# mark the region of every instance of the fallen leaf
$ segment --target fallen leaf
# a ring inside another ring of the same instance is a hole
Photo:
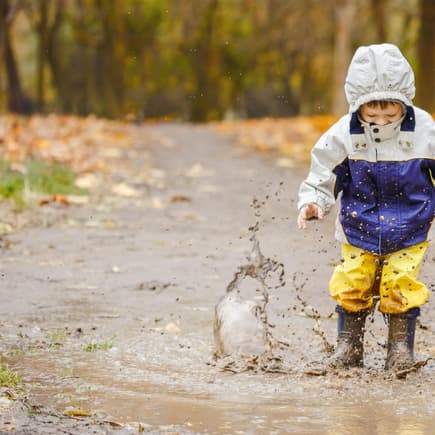
[[[105,227],[109,229],[115,229],[119,226],[118,225],[115,221],[111,219],[107,219],[105,222]]]
[[[164,329],[168,332],[173,333],[177,333],[181,332],[181,329],[173,322],[171,322],[167,324]]]
[[[283,157],[278,159],[277,159],[276,163],[278,167],[294,168],[296,165],[295,161],[289,158],[285,158]]]
[[[0,432],[16,430],[16,426],[12,425],[6,425],[4,426],[0,426]]]
[[[0,222],[0,235],[12,233],[13,231],[13,229],[12,225],[8,224],[9,223]]]
[[[141,192],[138,190],[124,183],[121,183],[114,185],[111,190],[112,192],[113,193],[119,196],[130,197],[136,197],[141,196]]]
[[[146,201],[145,202],[145,206],[155,209],[162,209],[166,207],[166,206],[160,198],[154,197]]]
[[[200,222],[206,221],[206,217],[202,215],[191,213],[187,213],[177,213],[173,215],[174,218],[179,221],[202,221]]]
[[[200,164],[196,164],[186,171],[186,176],[194,178],[201,177],[205,177],[214,175],[214,171],[207,169],[206,169]]]
[[[75,180],[75,185],[80,188],[85,189],[90,189],[94,188],[99,185],[99,180],[97,176],[95,174],[89,173],[90,174],[86,174],[79,177]]]
[[[78,409],[71,409],[64,412],[64,415],[68,416],[77,417],[89,417],[92,415],[89,411]]]
[[[124,427],[124,424],[123,423],[112,420],[104,420],[104,422],[114,427]]]
[[[113,148],[106,148],[102,150],[102,155],[109,158],[120,158],[122,154],[121,150],[117,148]]]
[[[173,195],[170,200],[172,203],[181,202],[191,202],[191,198],[187,196],[183,195]]]
[[[39,202],[39,205],[42,206],[54,203],[58,203],[64,205],[70,205],[68,198],[62,195],[51,195],[50,197],[41,199]]]

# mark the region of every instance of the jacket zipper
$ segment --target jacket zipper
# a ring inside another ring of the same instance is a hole
[[[376,199],[377,197],[378,207],[378,222],[379,230],[378,243],[378,247],[379,255],[382,255],[382,227],[381,214],[380,216],[381,210],[381,205],[380,184],[380,180],[378,162],[378,150],[379,149],[375,148],[376,173],[377,188]]]

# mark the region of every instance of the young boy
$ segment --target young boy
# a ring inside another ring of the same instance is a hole
[[[415,92],[413,71],[397,47],[389,43],[360,47],[355,53],[349,67],[344,87],[350,110],[319,139],[312,151],[310,173],[300,188],[298,226],[306,229],[306,221],[313,218],[322,219],[339,197],[340,208],[336,226],[336,237],[342,244],[342,262],[335,269],[329,284],[330,294],[337,303],[338,323],[338,340],[334,354],[326,359],[326,367],[363,367],[363,344],[365,319],[379,297],[379,310],[387,316],[389,325],[387,354],[385,368],[393,370],[408,369],[414,364],[413,349],[416,318],[429,296],[428,288],[417,279],[424,253],[428,244],[429,235],[435,212],[434,178],[435,174],[435,124],[430,114],[412,105]]]

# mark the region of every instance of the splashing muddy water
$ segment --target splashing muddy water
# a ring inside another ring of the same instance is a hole
[[[285,286],[283,264],[269,258],[265,258],[260,249],[260,245],[254,230],[252,236],[253,246],[247,264],[240,266],[234,277],[227,287],[226,294],[215,307],[214,334],[217,357],[226,357],[222,370],[237,372],[248,370],[259,370],[267,372],[276,372],[285,373],[289,371],[282,365],[282,358],[274,353],[274,348],[285,343],[279,343],[272,335],[267,315],[267,305],[269,301],[269,294],[270,288],[267,283],[270,274],[278,274],[281,286]],[[259,284],[259,288],[261,303],[241,297],[241,285],[246,278],[251,278]]]

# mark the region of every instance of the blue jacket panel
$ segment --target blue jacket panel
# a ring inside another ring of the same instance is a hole
[[[372,162],[361,160],[347,159],[333,170],[336,175],[335,195],[341,192],[341,205],[339,219],[348,242],[363,249],[384,255],[422,242],[426,240],[435,214],[435,193],[430,171],[431,160],[425,159],[414,159],[407,161],[386,161]]]

